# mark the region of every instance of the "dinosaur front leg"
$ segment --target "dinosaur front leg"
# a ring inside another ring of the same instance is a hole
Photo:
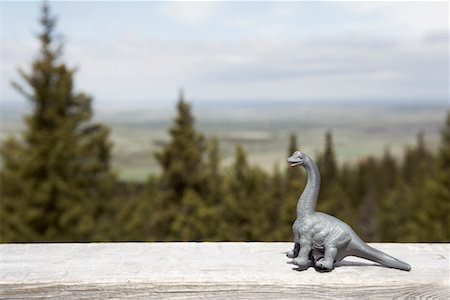
[[[312,261],[310,259],[310,253],[312,248],[311,245],[311,241],[303,237],[300,241],[300,250],[297,257],[293,259],[292,263],[300,267],[300,269],[305,269],[313,265]]]
[[[315,266],[320,269],[326,271],[330,271],[333,269],[334,265],[335,258],[337,254],[337,250],[336,246],[332,245],[326,245],[324,251],[324,257],[315,262]]]
[[[298,256],[300,249],[300,244],[296,242],[294,246],[294,249],[288,252],[287,253],[287,257],[290,258],[294,258]]]

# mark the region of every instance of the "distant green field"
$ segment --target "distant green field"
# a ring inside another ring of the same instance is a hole
[[[417,132],[424,131],[428,148],[435,150],[439,142],[441,128],[445,119],[446,108],[437,106],[353,105],[341,105],[333,104],[311,105],[286,103],[265,105],[234,105],[230,104],[194,106],[193,111],[197,121],[198,129],[208,137],[216,136],[220,141],[223,167],[232,163],[235,146],[239,143],[244,146],[248,153],[250,162],[272,172],[275,166],[284,167],[287,153],[289,133],[297,134],[300,149],[314,156],[323,148],[325,130],[332,130],[336,153],[340,162],[354,162],[368,155],[380,156],[387,147],[395,155],[400,157],[405,147],[415,143]],[[113,166],[122,179],[144,181],[150,174],[160,172],[152,154],[168,141],[167,131],[173,117],[173,109],[162,112],[150,109],[132,111],[98,114],[98,119],[111,127],[111,138],[114,144],[113,155]],[[2,118],[1,140],[9,134],[18,132],[22,126],[19,118]]]

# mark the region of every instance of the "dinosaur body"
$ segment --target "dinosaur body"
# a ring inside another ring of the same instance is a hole
[[[317,199],[320,188],[320,174],[316,164],[309,156],[298,151],[296,151],[288,160],[292,167],[301,165],[306,169],[308,177],[306,186],[297,203],[297,218],[292,226],[295,244],[294,249],[287,254],[300,269],[305,269],[312,266],[325,271],[330,271],[334,268],[334,264],[347,256],[355,256],[374,261],[388,267],[409,271],[412,268],[407,264],[371,247],[361,240],[349,225],[331,215],[315,211]]]

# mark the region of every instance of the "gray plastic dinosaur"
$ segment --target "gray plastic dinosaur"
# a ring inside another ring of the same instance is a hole
[[[330,215],[315,211],[318,196],[320,188],[320,175],[319,170],[315,162],[306,154],[296,151],[287,159],[288,163],[293,167],[301,165],[306,169],[307,175],[307,184],[297,203],[297,217],[292,227],[293,229],[295,245],[293,250],[288,252],[287,256],[293,259],[292,263],[296,265],[302,270],[306,269],[311,266],[315,266],[319,271],[330,271],[334,268],[334,264],[340,261],[347,256],[356,256],[376,262],[387,267],[409,271],[412,266],[369,246],[365,242],[360,239],[350,226],[338,219]]]

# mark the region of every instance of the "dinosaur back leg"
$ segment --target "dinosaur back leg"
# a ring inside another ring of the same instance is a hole
[[[324,254],[323,258],[316,261],[315,266],[320,269],[324,271],[330,271],[333,269],[334,265],[335,258],[338,252],[338,249],[334,246],[336,245],[326,245],[324,250]]]

